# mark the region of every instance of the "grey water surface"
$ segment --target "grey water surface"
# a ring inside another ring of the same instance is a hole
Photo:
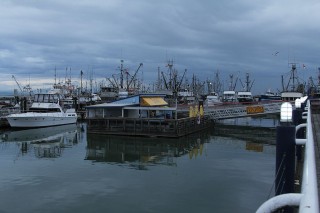
[[[27,130],[1,132],[0,147],[0,213],[31,212],[51,213],[56,212],[62,213],[67,212],[140,212],[167,212],[209,212],[244,213],[255,212],[259,206],[273,194],[272,188],[274,179],[275,155],[275,146],[259,144],[239,139],[217,135],[213,129],[178,139],[125,137],[87,134],[85,124]]]

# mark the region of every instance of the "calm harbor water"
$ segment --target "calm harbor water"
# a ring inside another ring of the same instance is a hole
[[[30,130],[6,131],[1,133],[0,144],[0,213],[23,212],[154,212],[241,212],[245,213],[254,212],[268,197],[273,184],[275,160],[275,147],[271,145],[265,145],[239,139],[216,135],[214,129],[179,139],[140,138],[93,135],[87,135],[85,124],[74,125]]]

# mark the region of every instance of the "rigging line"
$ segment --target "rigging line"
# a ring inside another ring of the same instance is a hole
[[[278,171],[277,170],[276,175],[272,185],[270,189],[269,194],[267,198],[268,200],[270,198],[272,190],[275,186],[275,183],[281,167],[282,167],[282,165],[286,156],[285,152],[283,156],[282,157],[282,158]]]
[[[280,186],[283,175],[286,169],[284,166],[283,171],[279,181],[279,185],[277,186],[275,191],[278,191],[278,187]],[[283,183],[286,181],[283,181]],[[282,186],[282,187],[284,187]],[[284,184],[283,184],[284,185]],[[282,189],[283,189],[283,188]]]
[[[286,182],[284,179],[280,193],[281,194],[282,194],[284,186]]]
[[[278,175],[281,167],[282,167],[282,165],[286,157],[286,153],[284,153],[282,157],[282,159],[278,170],[276,174],[276,179]]]

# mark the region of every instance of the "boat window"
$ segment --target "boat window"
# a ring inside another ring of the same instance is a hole
[[[29,112],[46,112],[46,110],[41,108],[32,108],[32,106],[29,110]]]
[[[53,94],[55,95],[51,95],[50,102],[55,102],[53,103],[57,102],[58,98],[57,94]]]
[[[43,113],[56,112],[60,112],[62,111],[58,108],[53,108],[47,109],[39,108],[31,107],[29,110],[29,112]]]
[[[38,97],[37,102],[43,102],[44,96],[43,94],[39,94]]]
[[[46,103],[50,102],[49,101],[49,99],[50,95],[48,96],[44,96],[44,100],[42,100]]]
[[[47,110],[49,111],[47,112],[60,112],[62,111],[58,108],[51,108]]]

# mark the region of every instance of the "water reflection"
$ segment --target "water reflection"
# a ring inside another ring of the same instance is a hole
[[[204,155],[206,155],[206,143],[221,143],[217,141],[219,136],[228,137],[228,133],[222,134],[219,128],[214,128],[202,132],[177,139],[159,138],[149,138],[129,137],[119,136],[101,135],[87,134],[87,147],[85,160],[89,160],[94,163],[99,162],[117,163],[122,164],[127,164],[136,169],[147,169],[146,165],[162,164],[172,166],[176,166],[177,157],[188,155],[189,159],[195,159]],[[257,137],[253,132],[257,131],[261,133],[261,128],[255,129],[253,128],[247,131],[251,131],[251,137],[247,137],[245,141],[235,142],[234,138],[230,139],[230,141],[224,139],[224,143],[232,143],[237,144],[238,148],[256,152],[269,152],[270,145],[264,143],[263,136],[258,137],[261,143],[257,142]],[[243,129],[234,128],[233,134],[238,132],[244,134]],[[229,128],[226,132],[231,132]]]
[[[189,153],[190,159],[200,156],[204,153],[204,144],[208,137],[206,134],[202,135],[195,135],[179,139],[151,138],[124,137],[118,136],[94,135],[89,134],[87,137],[87,145],[86,160],[90,160],[93,162],[107,162],[112,163],[127,164],[136,169],[147,169],[145,165],[161,164],[171,166],[177,166],[176,158]]]
[[[93,163],[98,162],[118,163],[122,165],[126,164],[138,169],[146,169],[146,165],[151,165],[160,164],[172,166],[176,166],[177,157],[186,155],[193,160],[206,154],[206,149],[207,143],[219,143],[215,138],[220,136],[225,137],[231,137],[230,141],[225,139],[223,143],[232,143],[240,148],[255,152],[268,152],[268,145],[270,140],[274,141],[273,131],[268,128],[254,127],[250,127],[241,128],[238,126],[215,126],[214,128],[178,139],[156,138],[125,137],[117,136],[86,134],[86,126],[85,123],[76,124],[53,127],[7,131],[0,134],[0,141],[1,149],[7,149],[4,147],[10,144],[10,149],[14,148],[18,152],[17,157],[28,155],[38,158],[57,158],[62,156],[64,148],[72,147],[81,141],[87,144],[85,156],[85,160],[89,160]],[[242,142],[236,144],[234,138],[239,138]]]
[[[18,145],[20,152],[18,155],[26,155],[31,152],[34,152],[35,157],[40,158],[54,158],[61,157],[63,148],[71,147],[79,142],[79,138],[77,136],[78,129],[76,124],[70,124],[72,125],[67,125],[51,127],[41,128],[28,129],[9,131],[5,132],[0,135],[0,142],[7,143],[15,143]]]
[[[264,150],[264,145],[262,144],[247,142],[246,145],[246,150],[258,152],[263,152]]]

